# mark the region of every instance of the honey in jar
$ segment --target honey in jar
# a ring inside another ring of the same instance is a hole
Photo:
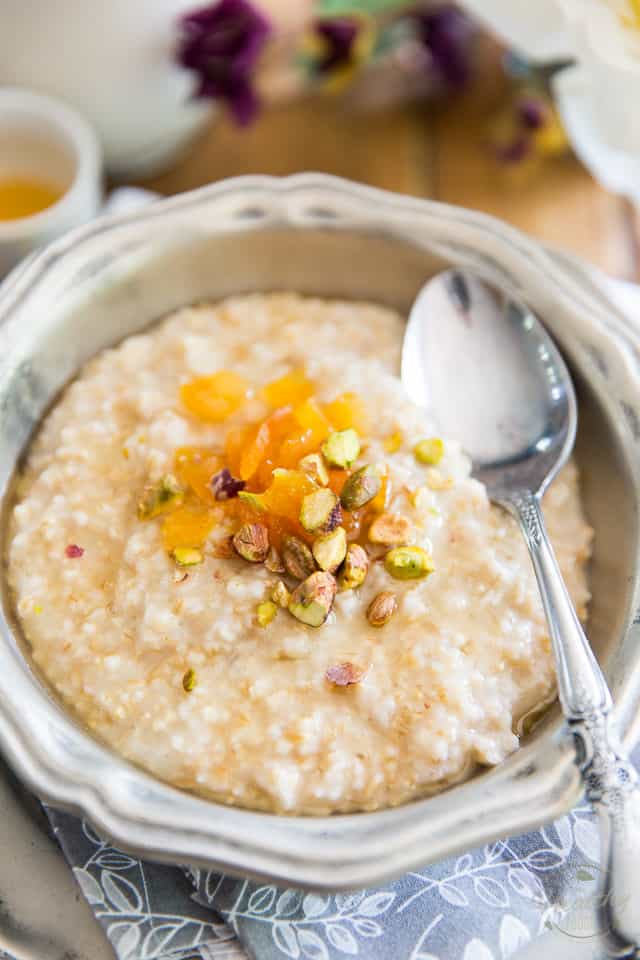
[[[61,191],[44,182],[34,178],[14,176],[6,177],[0,175],[0,221],[13,220],[34,215],[48,208],[61,198]]]

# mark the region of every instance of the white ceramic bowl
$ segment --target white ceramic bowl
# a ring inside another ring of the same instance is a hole
[[[0,293],[0,491],[7,509],[12,475],[32,431],[59,390],[88,357],[184,303],[251,290],[288,289],[329,296],[366,297],[406,310],[426,277],[449,262],[469,265],[529,302],[550,327],[575,373],[580,399],[579,456],[588,515],[596,531],[590,637],[610,680],[623,737],[631,739],[640,698],[640,645],[633,623],[638,599],[638,527],[640,419],[639,355],[624,319],[589,272],[489,217],[456,208],[397,196],[323,176],[308,175],[282,180],[257,177],[229,181],[152,206],[128,217],[98,222],[61,240],[18,270]],[[566,811],[578,799],[580,784],[559,712],[553,710],[517,752],[501,765],[439,795],[385,811],[333,817],[282,817],[223,806],[173,789],[137,769],[95,741],[64,710],[35,671],[6,597],[0,623],[0,745],[17,772],[34,790],[54,803],[82,813],[119,846],[166,861],[196,863],[297,885],[331,889],[364,886],[458,851],[536,826]]]
[[[58,189],[61,195],[57,202],[34,215],[12,220],[0,220],[0,278],[24,256],[72,228],[84,223],[97,214],[101,200],[101,151],[96,137],[91,128],[79,114],[60,101],[19,88],[0,88],[0,178],[19,176],[40,180]]]

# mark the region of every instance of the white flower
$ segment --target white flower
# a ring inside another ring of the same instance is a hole
[[[597,179],[608,188],[640,202],[640,115],[636,106],[640,101],[640,8],[635,0],[564,0],[567,19],[573,37],[576,65],[554,77],[554,88],[562,120],[576,152]]]
[[[566,59],[572,57],[571,37],[566,27],[566,15],[562,0],[462,0],[462,5],[480,21],[485,24],[511,47],[528,59],[537,62]]]
[[[568,59],[576,64],[555,74],[553,85],[561,118],[575,151],[597,179],[608,188],[640,202],[640,111],[636,108],[640,100],[640,0],[477,0],[464,0],[465,7],[488,25],[505,41],[530,60],[538,62]]]

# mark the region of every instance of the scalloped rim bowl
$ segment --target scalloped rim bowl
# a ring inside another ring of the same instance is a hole
[[[33,430],[61,387],[88,357],[185,302],[250,290],[290,289],[327,296],[366,297],[406,310],[425,278],[447,263],[467,264],[529,302],[550,327],[577,377],[581,415],[577,455],[581,465],[587,511],[596,531],[590,636],[611,683],[622,735],[631,740],[640,701],[640,647],[632,625],[638,601],[638,528],[640,416],[640,360],[632,332],[596,275],[568,257],[554,253],[491,218],[453,207],[402,197],[312,173],[281,180],[263,177],[238,178],[166,201],[129,216],[100,220],[62,239],[18,268],[0,290],[0,489],[6,517],[12,476]],[[553,710],[508,761],[436,796],[379,812],[318,818],[277,816],[220,805],[179,791],[147,775],[99,744],[61,707],[32,664],[5,592],[0,621],[0,746],[15,770],[40,797],[85,816],[120,847],[167,862],[193,863],[305,887],[332,889],[365,886],[475,845],[532,828],[565,812],[579,798],[580,784],[560,716]]]

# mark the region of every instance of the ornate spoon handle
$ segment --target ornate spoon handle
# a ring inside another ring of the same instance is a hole
[[[566,588],[545,529],[538,496],[523,490],[499,501],[520,523],[533,563],[549,627],[557,670],[559,698],[576,746],[576,760],[584,782],[586,796],[598,814],[600,824],[602,887],[598,901],[608,954],[616,958],[640,956],[640,893],[634,894],[635,878],[640,874],[640,791],[637,774],[617,737],[611,712],[612,703],[607,684],[583,631]]]

